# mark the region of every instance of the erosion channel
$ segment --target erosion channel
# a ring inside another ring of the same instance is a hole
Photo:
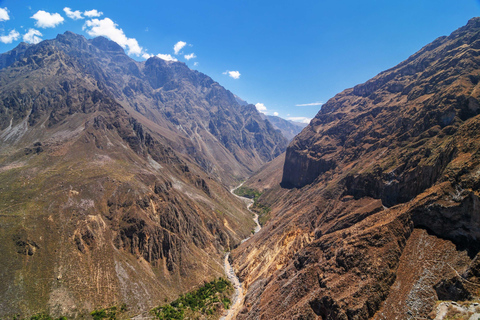
[[[233,284],[235,291],[232,302],[232,307],[226,311],[228,311],[226,315],[221,317],[220,320],[229,320],[234,319],[235,315],[239,312],[244,298],[244,292],[242,283],[240,283],[239,279],[236,275],[234,270],[229,260],[230,252],[225,255],[224,266],[225,272],[229,281]],[[254,215],[254,221],[256,224],[254,231],[255,234],[262,229],[258,221],[258,215],[252,211],[250,209],[254,202],[253,200],[245,197],[237,196],[234,192],[243,185],[243,183],[238,186],[232,189],[231,188],[231,193],[245,202],[249,211]],[[251,237],[248,237],[244,239],[241,241],[243,242],[247,241]]]

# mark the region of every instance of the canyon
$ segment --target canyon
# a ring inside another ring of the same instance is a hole
[[[35,45],[22,44],[0,56],[0,281],[0,317],[28,316],[39,313],[76,318],[87,315],[94,309],[126,304],[131,315],[139,314],[223,275],[223,253],[239,244],[254,228],[254,223],[242,200],[231,194],[229,189],[285,150],[287,141],[269,122],[264,120],[253,105],[239,105],[232,94],[206,75],[189,69],[184,63],[163,61],[155,56],[141,63],[128,57],[119,45],[102,37],[89,40],[77,34],[67,32]]]
[[[126,304],[130,316],[146,315],[149,311],[226,273],[237,289],[237,297],[227,319],[342,319],[443,319],[449,310],[476,313],[480,290],[480,17],[448,36],[438,38],[398,65],[329,99],[306,127],[260,114],[254,105],[246,103],[206,75],[188,68],[184,63],[152,57],[142,63],[129,58],[118,44],[103,37],[88,39],[69,31],[35,45],[23,43],[0,57],[0,284],[0,318],[27,317],[42,312],[57,317],[86,318],[93,309]],[[231,188],[239,185],[255,197],[248,205]]]

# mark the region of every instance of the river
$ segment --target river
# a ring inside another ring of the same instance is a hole
[[[231,308],[227,310],[227,314],[219,319],[221,320],[232,320],[240,310],[240,309],[243,304],[244,297],[244,290],[243,285],[235,274],[234,270],[229,261],[230,251],[225,256],[224,263],[224,267],[226,275],[229,281],[233,284],[235,291],[232,302]],[[235,194],[234,191],[239,188],[243,185],[243,183],[238,186],[232,189],[231,193],[242,200],[247,204],[247,208],[254,216],[253,220],[256,224],[254,231],[255,234],[262,229],[258,221],[258,215],[252,211],[250,209],[254,202],[252,199],[241,197]],[[244,239],[243,238],[242,243],[248,240],[251,237],[248,237]]]

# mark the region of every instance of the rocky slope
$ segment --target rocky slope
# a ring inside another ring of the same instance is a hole
[[[35,46],[30,46],[22,43],[12,51],[2,55],[0,67],[10,66],[16,62],[16,67],[27,62],[37,68],[50,68],[42,61],[53,53],[64,56],[65,64],[59,67],[58,76],[70,70],[69,81],[76,81],[84,74],[99,86],[99,90],[110,96],[143,125],[160,135],[163,142],[169,144],[176,150],[190,157],[208,173],[231,185],[244,178],[280,154],[285,150],[287,141],[268,121],[264,121],[253,105],[239,105],[234,95],[204,74],[190,69],[182,62],[168,62],[156,57],[151,58],[144,62],[137,62],[129,58],[119,45],[102,37],[88,40],[69,31],[53,40],[45,41]],[[10,121],[9,114],[2,117],[0,129],[5,129]],[[64,115],[56,114],[57,120]],[[40,115],[33,114],[31,119]],[[32,110],[37,113],[43,110]]]
[[[242,202],[228,192],[229,186],[284,150],[285,140],[268,122],[262,120],[254,106],[239,107],[231,93],[205,75],[189,70],[183,63],[167,63],[155,57],[141,63],[131,60],[116,43],[100,38],[91,40],[68,32],[52,40],[44,41],[37,45],[22,44],[12,51],[0,56],[0,291],[0,317],[19,315],[26,316],[40,312],[78,317],[97,308],[126,303],[133,314],[157,305],[223,273],[222,257],[225,251],[239,243],[255,226]]]
[[[285,137],[290,141],[298,134],[302,131],[302,130],[307,124],[295,122],[294,121],[286,120],[277,116],[267,115],[265,117],[276,129],[280,130],[284,137]]]
[[[262,119],[267,119],[272,125],[276,129],[280,131],[285,138],[290,142],[296,135],[302,131],[302,130],[307,124],[284,119],[278,116],[268,115],[261,113]],[[239,104],[243,106],[249,105],[247,104],[249,103],[234,94],[234,97]]]
[[[233,251],[232,256],[236,268],[248,287],[245,305],[237,319],[406,319],[431,318],[437,300],[465,300],[478,298],[480,285],[479,279],[480,195],[480,19],[476,18],[449,36],[439,38],[395,67],[379,74],[365,83],[346,90],[328,101],[311,122],[292,142],[287,149],[281,182],[259,198],[262,204],[271,207],[271,220],[259,234]]]

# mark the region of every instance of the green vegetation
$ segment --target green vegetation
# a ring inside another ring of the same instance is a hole
[[[258,201],[262,193],[256,190],[246,187],[241,187],[236,189],[234,193],[239,196],[255,200],[253,206],[252,204],[251,210],[255,212],[259,215],[259,223],[263,226],[271,218],[270,215],[271,208],[263,204]]]
[[[234,192],[236,195],[247,198],[252,199],[255,201],[259,200],[258,199],[261,195],[261,193],[256,190],[246,187],[242,186],[242,187],[237,188]]]
[[[118,308],[115,306],[108,308],[97,310],[94,311],[90,313],[94,320],[98,320],[107,319],[112,320],[117,319],[117,315],[121,314],[126,312],[127,310],[126,304],[123,304]]]
[[[255,202],[251,209],[258,213],[259,218],[258,220],[260,225],[263,226],[265,225],[267,221],[271,218],[270,215],[271,208],[267,206],[256,202]]]
[[[181,296],[176,300],[166,305],[157,307],[151,310],[156,319],[167,320],[181,320],[187,318],[191,319],[208,318],[206,319],[213,318],[222,308],[229,309],[231,302],[229,297],[233,291],[233,287],[229,281],[223,278],[220,278],[208,283],[195,291],[191,292]]]

